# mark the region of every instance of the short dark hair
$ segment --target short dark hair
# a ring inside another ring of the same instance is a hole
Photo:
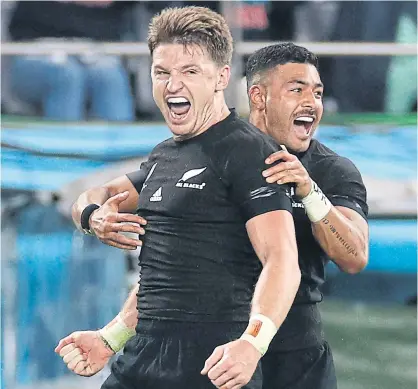
[[[205,49],[215,63],[221,66],[230,64],[233,50],[233,40],[228,26],[223,16],[205,7],[190,6],[179,8],[166,8],[157,15],[153,17],[149,26],[148,41],[148,45],[151,56],[158,45],[166,43],[179,43],[185,46],[195,44]]]
[[[258,50],[249,57],[246,66],[246,70],[247,90],[252,86],[256,75],[261,75],[279,65],[283,65],[289,63],[295,63],[310,64],[314,66],[318,69],[318,59],[316,55],[305,48],[291,43],[281,43],[268,46]]]

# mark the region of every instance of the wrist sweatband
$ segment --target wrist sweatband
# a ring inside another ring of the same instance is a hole
[[[136,334],[135,330],[128,327],[126,325],[119,315],[116,318],[116,322],[111,326],[107,328],[100,329],[99,332],[100,335],[115,353],[116,353],[122,349],[128,340]]]
[[[266,353],[270,343],[277,332],[277,328],[273,321],[268,317],[261,314],[257,314],[252,316],[251,316],[248,327],[243,334],[240,339],[246,340],[250,343],[263,355]]]
[[[303,204],[306,211],[307,215],[311,222],[318,222],[326,216],[330,210],[332,206],[330,202],[315,182],[311,179],[311,190],[309,194],[304,198],[301,201]]]
[[[80,219],[80,224],[82,229],[84,233],[89,234],[91,234],[90,226],[89,221],[91,215],[96,209],[100,208],[100,206],[96,204],[88,204],[84,209],[81,214]]]

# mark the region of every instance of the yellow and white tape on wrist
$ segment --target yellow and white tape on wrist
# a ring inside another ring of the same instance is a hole
[[[250,317],[249,324],[246,330],[242,335],[240,339],[245,340],[252,344],[255,348],[259,350],[262,355],[266,353],[270,343],[277,332],[277,328],[273,321],[268,317],[261,314],[256,314]]]
[[[332,205],[328,199],[323,193],[316,183],[311,179],[311,190],[309,194],[304,198],[301,201],[303,204],[306,211],[307,215],[311,222],[317,222],[324,218],[328,213],[331,209]]]
[[[122,318],[118,315],[116,318],[116,322],[111,326],[107,328],[100,329],[99,332],[100,336],[102,336],[110,346],[112,350],[116,353],[121,350],[130,338],[136,334],[135,330],[127,327]]]

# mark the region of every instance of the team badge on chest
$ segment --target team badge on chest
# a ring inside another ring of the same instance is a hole
[[[193,169],[188,171],[184,173],[182,177],[180,178],[176,184],[176,187],[183,188],[188,188],[201,190],[205,187],[206,183],[202,182],[198,183],[193,183],[189,182],[189,180],[203,173],[206,169],[206,167],[203,168],[195,169]]]

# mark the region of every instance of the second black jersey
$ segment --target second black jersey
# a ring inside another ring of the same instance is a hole
[[[254,251],[248,237],[245,224],[249,219],[270,211],[281,210],[292,211],[289,186],[268,185],[262,175],[266,157],[278,149],[273,140],[239,118],[232,112],[227,118],[196,137],[180,142],[169,139],[156,147],[138,172],[128,175],[140,194],[138,213],[148,220],[140,256],[141,279],[138,297],[139,314],[141,318],[147,318],[195,321],[248,321],[254,287],[261,271],[261,264]]]

